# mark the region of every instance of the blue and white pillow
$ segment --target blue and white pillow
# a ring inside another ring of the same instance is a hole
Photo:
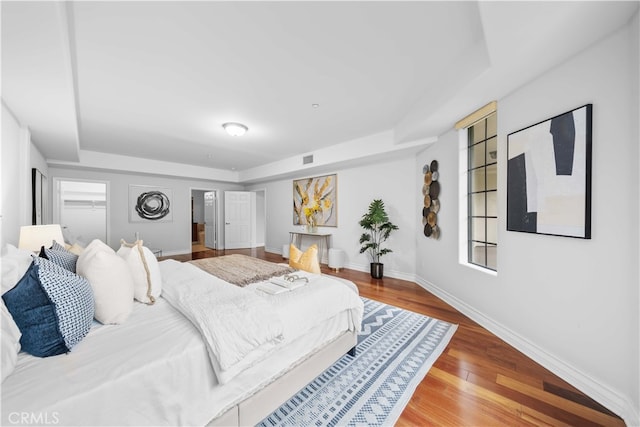
[[[66,250],[65,247],[59,244],[54,240],[52,246],[48,249],[43,246],[41,249],[39,256],[43,258],[47,259],[71,272],[75,273],[78,256]]]
[[[61,267],[46,259],[34,257],[34,261],[17,285],[1,296],[22,334],[20,341],[22,350],[40,358],[66,353],[86,336],[92,325],[95,307],[92,288],[86,279]]]

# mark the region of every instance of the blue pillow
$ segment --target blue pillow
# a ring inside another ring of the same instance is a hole
[[[39,256],[43,258],[47,259],[60,266],[74,273],[76,272],[76,265],[78,258],[78,256],[66,250],[63,246],[59,244],[54,240],[52,246],[48,249],[43,246],[41,248]]]
[[[35,258],[28,270],[15,287],[1,296],[22,334],[20,342],[23,351],[39,357],[46,357],[65,353],[84,338],[91,328],[95,307],[92,289],[87,280],[43,258]]]

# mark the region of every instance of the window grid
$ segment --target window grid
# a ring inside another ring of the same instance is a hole
[[[493,195],[493,205],[497,199],[497,128],[495,124],[496,114],[494,113],[468,127],[468,160],[467,164],[468,190],[468,262],[491,270],[496,271],[495,259],[492,263],[489,256],[491,247],[497,249],[497,210],[494,205],[493,214],[489,214],[491,201],[489,195]],[[490,169],[493,165],[493,180],[489,179]],[[489,221],[495,221],[492,231],[489,227]],[[495,146],[494,151],[489,148],[490,140]],[[478,252],[481,256],[474,256],[474,250],[481,248]],[[478,234],[478,228],[482,228],[482,234]],[[494,234],[494,238],[490,239],[491,230]],[[479,174],[481,179],[476,179]]]

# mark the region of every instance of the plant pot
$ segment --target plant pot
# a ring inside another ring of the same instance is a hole
[[[384,264],[382,263],[371,263],[370,266],[370,273],[373,279],[381,279],[383,276],[383,270]]]

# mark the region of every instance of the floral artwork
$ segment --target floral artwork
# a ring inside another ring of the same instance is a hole
[[[293,180],[293,221],[294,225],[306,225],[312,228],[319,226],[329,226],[333,227],[337,226],[337,174]]]

